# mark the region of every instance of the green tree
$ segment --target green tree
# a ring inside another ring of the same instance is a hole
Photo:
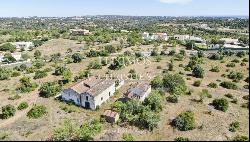
[[[43,83],[39,90],[40,91],[39,95],[42,97],[47,98],[55,96],[61,91],[62,87],[56,82],[46,82],[44,83]]]
[[[164,75],[163,80],[163,85],[167,88],[168,92],[174,95],[180,95],[185,94],[185,93],[187,89],[187,87],[185,81],[182,76],[181,76],[178,74],[166,74],[168,75]]]

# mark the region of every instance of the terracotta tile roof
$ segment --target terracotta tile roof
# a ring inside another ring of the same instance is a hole
[[[112,85],[116,84],[114,80],[111,80],[99,79],[93,76],[94,77],[91,77],[82,81],[80,81],[72,85],[70,88],[71,89],[75,91],[79,94],[84,93],[88,93],[94,97],[98,95],[104,91]]]
[[[103,115],[109,117],[115,118],[116,116],[117,114],[118,116],[118,113],[110,110],[106,110]]]

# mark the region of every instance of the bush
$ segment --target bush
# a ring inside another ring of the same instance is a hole
[[[57,66],[55,69],[54,75],[59,76],[59,75],[63,75],[63,72],[68,69],[64,66]]]
[[[239,52],[235,55],[240,58],[244,57],[245,55],[246,57],[246,52],[242,51]]]
[[[212,105],[213,105],[215,109],[225,112],[228,110],[229,104],[227,100],[223,98],[221,99],[217,99],[213,100]]]
[[[185,93],[187,89],[187,87],[185,81],[182,76],[181,76],[178,74],[173,74],[175,75],[169,74],[168,74],[164,76],[163,79],[163,83],[164,87],[166,87],[167,88],[169,93],[175,95],[180,95],[185,94]]]
[[[249,59],[247,58],[245,58],[241,61],[244,62],[249,62]]]
[[[11,75],[11,77],[16,77],[21,75],[21,73],[17,71],[13,71]]]
[[[17,100],[21,98],[21,96],[19,95],[15,95],[13,96],[8,98],[8,100]]]
[[[225,94],[225,97],[232,99],[234,98],[232,94],[228,93],[229,94]]]
[[[178,103],[178,96],[174,95],[170,95],[170,96],[166,98],[167,101],[171,103]]]
[[[10,105],[3,106],[2,109],[2,117],[3,119],[7,119],[15,115],[16,111],[16,110],[14,106],[9,104]]]
[[[241,61],[237,59],[232,60],[231,62],[235,63],[239,63]]]
[[[184,137],[178,137],[173,140],[177,141],[190,141],[188,138]]]
[[[237,82],[243,79],[244,78],[244,74],[240,72],[231,71],[228,75],[228,78],[233,80],[233,81]]]
[[[35,72],[34,80],[35,79],[40,79],[46,77],[48,75],[47,72],[43,71],[39,71],[39,70]]]
[[[43,115],[47,113],[47,108],[45,106],[41,105],[34,105],[31,110],[27,113],[27,117],[35,119],[42,117]]]
[[[62,87],[56,82],[46,82],[44,83],[43,83],[39,90],[40,91],[39,95],[42,97],[48,98],[53,96],[57,95],[57,93],[61,91]]]
[[[82,55],[81,57],[80,53],[74,53],[71,58],[72,58],[74,63],[78,63],[82,61]]]
[[[217,66],[215,66],[211,68],[210,71],[213,72],[220,72],[220,68]]]
[[[5,80],[9,79],[9,78],[11,75],[11,70],[6,68],[0,67],[0,80]]]
[[[222,86],[223,88],[236,90],[238,89],[238,87],[235,83],[226,81],[222,82],[221,81],[220,86]]]
[[[201,80],[198,80],[194,82],[193,85],[193,86],[198,87],[201,85]]]
[[[174,119],[171,123],[172,126],[177,128],[182,131],[194,130],[193,129],[195,128],[195,124],[194,113],[190,111],[188,111],[183,113],[182,113]]]
[[[130,133],[123,133],[122,137],[123,141],[134,141],[134,138],[132,134]]]
[[[235,63],[229,63],[225,66],[228,67],[235,67],[236,66]]]
[[[201,66],[197,66],[193,69],[192,74],[193,76],[197,78],[203,78],[204,76],[204,72],[203,68],[199,67]]]
[[[29,106],[27,102],[23,102],[20,104],[19,105],[17,109],[19,110],[23,110],[27,108],[29,107],[27,106]]]
[[[223,56],[217,53],[212,54],[210,57],[209,55],[209,59],[214,60],[222,60],[223,58]]]
[[[27,93],[35,90],[38,86],[35,82],[31,82],[29,77],[24,77],[20,79],[20,83],[21,83],[20,87],[16,89],[18,90],[22,93]]]
[[[218,88],[218,85],[215,83],[211,83],[207,85],[209,86],[207,87],[214,88]]]
[[[249,141],[249,138],[246,136],[238,136],[234,137],[231,141]]]
[[[245,96],[243,96],[244,101],[245,100],[249,100],[249,95]]]

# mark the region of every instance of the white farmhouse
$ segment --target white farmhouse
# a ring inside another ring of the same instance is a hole
[[[174,35],[174,39],[176,39],[182,41],[189,40],[190,36],[188,35]]]
[[[64,90],[60,93],[61,98],[66,101],[73,101],[76,105],[81,106],[88,109],[95,109],[110,98],[114,93],[116,90],[116,85],[115,80],[105,79],[99,79],[95,77],[91,77],[87,79],[79,82],[78,82],[69,88]]]
[[[225,44],[238,44],[239,42],[239,40],[237,39],[226,38],[223,38],[219,40],[221,41],[225,41]]]
[[[70,34],[75,35],[89,35],[92,33],[88,30],[84,29],[70,29]]]
[[[31,42],[14,42],[16,43],[11,43],[16,46],[17,50],[23,50],[27,51],[34,47],[33,43]]]
[[[164,41],[168,40],[168,36],[167,33],[154,33],[150,35],[148,32],[144,32],[143,34],[142,32],[142,39],[147,40],[166,40]]]
[[[144,101],[146,97],[148,97],[151,92],[151,85],[149,83],[145,82],[141,83],[138,83],[134,86],[136,87],[131,88],[124,94],[124,98],[127,99],[137,99],[141,101]]]

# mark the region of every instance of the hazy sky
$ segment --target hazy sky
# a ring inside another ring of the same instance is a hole
[[[216,16],[239,15],[249,15],[249,0],[0,0],[0,17],[15,17],[38,16],[73,16],[96,15],[128,15],[139,16],[143,15],[152,16]]]

